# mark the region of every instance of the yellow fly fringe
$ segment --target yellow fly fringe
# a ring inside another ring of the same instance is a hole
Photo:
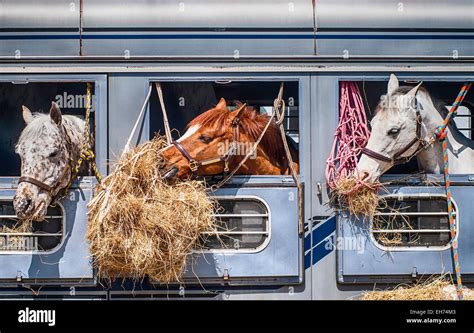
[[[90,244],[90,252],[95,266],[100,277],[110,279],[121,277],[128,277],[139,280],[146,276],[160,283],[180,281],[186,264],[188,254],[202,244],[202,234],[215,232],[214,201],[207,195],[204,183],[200,181],[182,181],[170,186],[161,180],[160,169],[165,162],[158,152],[167,145],[164,139],[158,136],[151,140],[125,153],[118,161],[114,171],[97,187],[95,194],[89,205],[89,220],[87,238]]]

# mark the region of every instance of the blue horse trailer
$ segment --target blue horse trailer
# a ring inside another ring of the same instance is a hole
[[[428,180],[440,182],[442,175],[413,174],[418,169],[413,163],[392,169],[382,181],[390,181],[385,199],[409,208],[412,231],[380,230],[375,220],[359,219],[330,207],[325,179],[325,169],[339,115],[339,83],[346,81],[356,82],[363,92],[369,118],[386,87],[390,73],[396,73],[402,82],[422,82],[448,103],[453,101],[463,81],[474,81],[474,19],[471,0],[397,1],[302,0],[222,1],[112,0],[51,0],[43,1],[21,0],[21,11],[16,0],[0,0],[0,202],[0,223],[7,226],[15,220],[12,201],[20,173],[20,161],[13,149],[23,127],[20,110],[22,103],[36,111],[47,111],[52,100],[59,104],[64,114],[84,116],[83,96],[88,82],[93,85],[94,103],[92,124],[97,164],[103,175],[110,171],[109,163],[120,155],[150,89],[158,81],[162,87],[171,127],[183,133],[188,122],[220,99],[245,101],[262,112],[271,112],[281,81],[285,84],[285,130],[298,149],[303,196],[304,234],[298,233],[298,189],[290,176],[235,176],[214,194],[224,209],[221,219],[233,228],[220,235],[224,242],[209,240],[204,250],[192,252],[182,283],[165,286],[147,278],[138,285],[125,279],[104,287],[91,265],[86,241],[87,207],[95,182],[89,173],[76,180],[68,196],[48,211],[48,224],[35,226],[35,231],[44,235],[27,249],[0,247],[0,298],[118,299],[161,298],[271,299],[353,299],[366,291],[452,272],[443,187],[426,185]],[[453,175],[452,191],[456,212],[461,268],[465,284],[474,283],[474,227],[470,202],[474,199],[474,175]],[[134,144],[146,141],[164,129],[161,108],[156,92],[152,91],[145,114],[132,140]],[[468,139],[474,139],[471,123],[474,110],[474,95],[472,91],[465,99],[458,125]],[[402,234],[400,243],[388,244],[381,235],[389,232]],[[4,245],[9,235],[1,233],[0,237]]]

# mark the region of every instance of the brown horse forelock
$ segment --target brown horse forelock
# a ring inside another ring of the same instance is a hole
[[[284,170],[288,169],[288,164],[279,128],[273,119],[259,145],[266,154],[272,163]],[[254,107],[246,106],[240,117],[239,128],[239,132],[251,138],[254,143],[261,134],[268,121],[269,116],[265,114],[259,114]],[[202,113],[188,124],[187,128],[197,125],[214,128],[217,128],[217,135],[222,135],[231,130],[229,118],[232,113],[228,110],[215,108]],[[234,104],[238,108],[244,105],[237,100]]]

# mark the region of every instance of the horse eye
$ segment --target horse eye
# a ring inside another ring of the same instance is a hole
[[[199,138],[200,141],[207,144],[210,143],[213,139],[213,138],[206,135],[201,135]]]
[[[400,128],[394,128],[390,129],[387,133],[389,135],[396,135],[400,132]]]
[[[58,155],[59,151],[55,150],[57,151],[52,151],[54,152],[50,153],[49,157],[52,158],[56,157]]]

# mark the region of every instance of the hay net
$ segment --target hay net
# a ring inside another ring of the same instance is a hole
[[[333,143],[330,154],[326,162],[326,179],[328,186],[332,189],[336,188],[339,181],[353,175],[362,148],[366,146],[370,135],[364,104],[358,87],[355,82],[340,82],[340,104],[339,123],[334,135]]]
[[[158,136],[152,140],[128,151],[117,161],[114,171],[97,187],[94,197],[89,204],[89,219],[87,237],[93,264],[101,278],[114,279],[118,277],[126,277],[139,280],[146,276],[158,282],[165,283],[180,281],[188,260],[188,255],[203,243],[203,235],[215,232],[215,202],[208,196],[204,182],[195,180],[183,181],[170,185],[162,181],[160,169],[165,162],[158,152],[167,146],[166,140]]]
[[[355,173],[357,164],[362,148],[366,146],[370,136],[367,118],[362,97],[356,82],[340,82],[340,102],[339,123],[334,135],[334,139],[329,157],[326,162],[326,179],[330,192],[330,203],[334,206],[338,206],[348,210],[351,215],[359,215],[372,216],[375,214],[379,201],[377,194],[378,184],[370,184],[361,180]]]

